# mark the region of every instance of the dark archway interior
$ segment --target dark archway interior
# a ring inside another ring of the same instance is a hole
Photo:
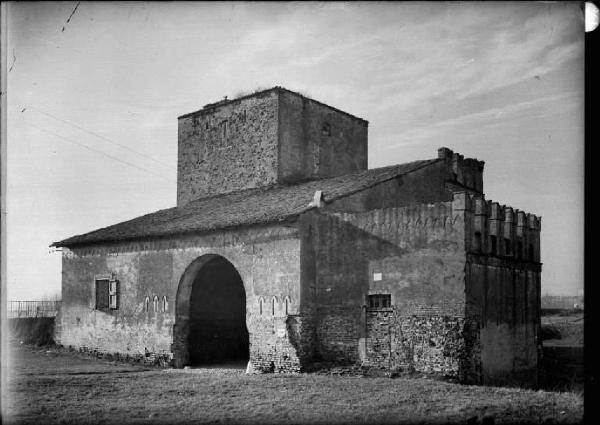
[[[191,296],[188,348],[190,364],[194,365],[230,361],[249,361],[249,338],[246,323],[246,298],[242,279],[232,264],[222,257],[217,257],[204,265],[197,274],[193,284]]]

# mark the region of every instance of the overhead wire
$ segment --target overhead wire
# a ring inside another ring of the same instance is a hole
[[[69,143],[74,144],[104,156],[121,163],[135,168],[142,171],[146,172],[155,176],[171,182],[175,182],[175,181],[160,174],[151,171],[147,169],[114,156],[100,150],[81,143],[75,141],[65,137],[59,134],[42,128],[31,123],[30,126],[38,130],[56,137]]]
[[[34,106],[28,105],[23,108],[21,112],[23,112],[27,109],[31,109],[36,111],[51,118],[61,122],[72,126],[84,132],[99,138],[114,145],[118,146],[131,152],[141,156],[165,167],[172,168],[168,165],[163,163],[148,155],[133,149],[129,147],[118,142],[112,140],[102,135],[87,129],[80,125],[61,118],[42,110]]]

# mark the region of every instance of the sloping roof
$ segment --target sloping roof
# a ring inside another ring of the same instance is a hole
[[[432,159],[362,171],[331,178],[315,180],[290,186],[277,185],[263,188],[250,189],[194,200],[183,206],[161,210],[104,228],[56,242],[51,245],[57,247],[139,239],[153,237],[161,237],[209,231],[253,224],[262,224],[281,221],[311,209],[310,203],[313,199],[316,190],[322,190],[324,202],[329,202],[352,194],[398,176],[413,172],[440,160]]]

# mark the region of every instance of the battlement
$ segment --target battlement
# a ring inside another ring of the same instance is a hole
[[[483,179],[484,161],[480,161],[474,158],[466,158],[462,155],[453,151],[445,146],[438,149],[438,159],[444,159],[451,173],[448,182],[454,190],[466,189],[483,194]]]
[[[499,203],[491,200],[486,200],[483,196],[473,195],[465,191],[454,193],[452,202],[453,214],[464,214],[466,226],[466,249],[471,253],[482,255],[495,256],[519,261],[540,262],[540,243],[541,217]]]

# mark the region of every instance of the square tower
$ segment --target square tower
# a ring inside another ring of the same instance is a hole
[[[245,189],[269,186],[276,184],[292,184],[305,180],[332,177],[367,169],[367,121],[280,87],[276,87],[232,100],[226,100],[206,105],[201,110],[180,116],[178,120],[178,162],[177,205],[181,206],[195,199]]]

